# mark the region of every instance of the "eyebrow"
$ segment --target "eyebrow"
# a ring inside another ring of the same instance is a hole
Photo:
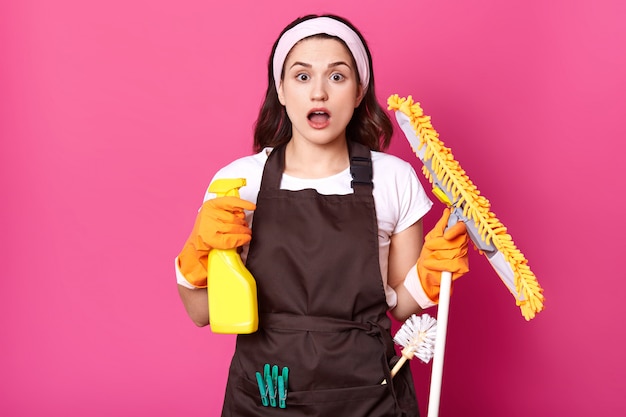
[[[332,68],[343,65],[348,67],[348,68],[352,69],[352,67],[347,63],[343,61],[336,61],[338,62],[333,62],[329,64],[328,63],[328,68]],[[312,66],[311,64],[303,62],[297,61],[292,64],[290,68],[292,68],[296,66],[302,66],[306,68],[311,68]]]

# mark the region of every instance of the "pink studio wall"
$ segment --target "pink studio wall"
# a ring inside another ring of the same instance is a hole
[[[391,2],[367,1],[268,2],[23,0],[0,4],[0,184],[3,190],[0,208],[0,325],[0,414],[4,416],[216,416],[219,411],[235,338],[196,328],[186,316],[176,291],[172,262],[186,236],[211,175],[224,163],[251,152],[251,128],[265,87],[265,66],[271,45],[282,27],[297,16],[313,12],[333,12],[350,18],[366,35],[374,55],[378,94],[382,102],[391,94],[413,95],[433,118],[434,125],[514,238],[545,290],[547,309],[531,322],[524,321],[511,296],[484,259],[473,253],[470,273],[455,285],[446,353],[441,416],[624,416],[624,325],[626,284],[622,259],[624,190],[620,142],[625,135],[626,53],[625,4],[621,1],[496,1],[412,0]],[[411,363],[423,412],[426,408],[430,365]],[[399,135],[389,151],[421,166]],[[425,221],[432,226],[442,207],[438,204]]]

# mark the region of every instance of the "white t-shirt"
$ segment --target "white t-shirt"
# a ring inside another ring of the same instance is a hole
[[[387,302],[390,308],[395,307],[397,300],[396,293],[387,283],[388,258],[391,235],[401,232],[423,217],[430,209],[432,205],[412,166],[404,160],[386,153],[371,151],[373,171],[373,194],[377,216],[380,266]],[[270,148],[266,148],[259,153],[238,159],[218,171],[212,179],[229,178],[246,178],[246,185],[239,190],[242,199],[256,203],[263,171]],[[281,188],[294,191],[305,189],[315,189],[318,193],[328,195],[343,195],[352,193],[351,183],[352,178],[348,167],[344,171],[329,177],[318,179],[302,179],[283,174]],[[178,283],[189,288],[194,288],[185,279],[177,269]],[[253,212],[246,212],[248,224],[253,224]],[[245,261],[249,245],[244,245],[241,258]],[[216,196],[206,192],[205,201]]]

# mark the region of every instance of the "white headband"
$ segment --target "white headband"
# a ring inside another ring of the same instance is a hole
[[[280,38],[274,53],[273,62],[273,73],[277,92],[280,84],[283,66],[286,58],[289,52],[297,42],[307,37],[319,34],[325,34],[337,37],[345,42],[355,61],[361,81],[364,93],[367,88],[370,74],[368,57],[364,46],[357,33],[345,24],[335,19],[328,17],[318,17],[303,21],[285,32]]]

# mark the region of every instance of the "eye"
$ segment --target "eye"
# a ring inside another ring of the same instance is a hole
[[[309,75],[304,73],[301,73],[296,75],[296,79],[300,81],[308,81],[310,79]]]
[[[338,82],[344,80],[345,78],[342,74],[338,73],[333,73],[330,78],[331,78],[332,81]]]

